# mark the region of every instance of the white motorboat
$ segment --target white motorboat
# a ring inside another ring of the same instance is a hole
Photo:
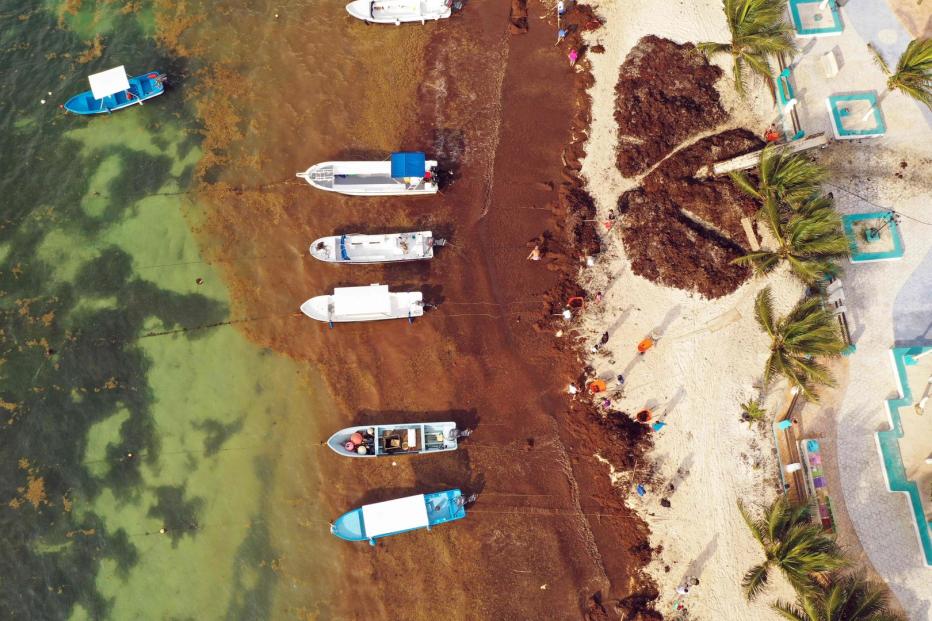
[[[315,240],[310,247],[310,254],[318,260],[335,263],[359,263],[359,264],[425,260],[433,258],[435,246],[445,245],[445,240],[433,238],[431,231],[421,231],[376,235],[350,234],[326,237]]]
[[[347,457],[376,457],[409,455],[457,450],[459,438],[469,435],[470,430],[458,430],[455,422],[436,422],[432,423],[420,423],[351,427],[336,432],[327,440],[327,445],[339,455]]]
[[[306,315],[316,320],[329,323],[342,322],[372,321],[390,319],[412,319],[423,315],[424,309],[423,296],[422,292],[390,292],[387,285],[374,284],[367,286],[345,287],[335,288],[333,294],[314,297],[302,304],[300,310]]]
[[[357,196],[419,195],[436,193],[439,189],[437,181],[437,160],[427,160],[423,152],[396,152],[389,159],[381,161],[329,161],[316,164],[295,176],[305,179],[312,186],[322,190]]]
[[[356,0],[346,5],[346,9],[350,15],[366,22],[399,25],[403,22],[419,22],[424,23],[429,20],[436,20],[448,18],[452,15],[452,0]]]

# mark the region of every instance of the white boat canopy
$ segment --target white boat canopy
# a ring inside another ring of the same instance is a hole
[[[379,285],[375,286],[335,288],[333,296],[334,308],[334,314],[341,316],[363,315],[376,313],[387,315],[391,313],[391,298],[388,285]]]
[[[425,499],[423,495],[417,495],[383,502],[365,505],[361,508],[365,533],[366,537],[371,538],[416,528],[428,527],[429,522]]]
[[[120,92],[127,91],[130,87],[125,69],[123,65],[103,72],[90,75],[88,78],[90,84],[93,97],[98,100],[113,94]]]

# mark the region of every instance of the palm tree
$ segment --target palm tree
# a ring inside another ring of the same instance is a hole
[[[702,42],[697,44],[697,49],[707,56],[720,53],[730,53],[734,59],[733,75],[737,91],[743,95],[745,91],[745,71],[749,69],[763,77],[773,89],[773,79],[768,56],[795,49],[790,26],[783,20],[787,9],[787,0],[723,0],[723,7],[732,39],[730,43]]]
[[[902,616],[891,611],[889,607],[889,596],[884,586],[866,580],[860,575],[843,577],[832,575],[827,588],[798,594],[796,605],[785,602],[779,602],[773,605],[773,609],[782,617],[791,621],[906,621]]]
[[[766,511],[761,519],[753,519],[739,500],[738,505],[740,512],[752,534],[764,548],[765,560],[747,571],[742,581],[746,596],[750,601],[766,587],[772,566],[780,569],[789,582],[800,592],[809,592],[818,581],[824,581],[830,573],[846,565],[847,561],[842,557],[833,537],[825,533],[820,526],[810,522],[808,506],[791,504],[784,496],[780,496]]]
[[[771,143],[763,149],[758,167],[758,180],[755,184],[745,172],[732,172],[728,174],[738,187],[761,202],[766,203],[768,199],[786,203],[793,207],[810,198],[820,190],[820,184],[827,178],[827,171],[819,164],[799,153],[792,153]]]
[[[756,422],[763,422],[767,416],[767,410],[761,406],[757,400],[753,399],[749,399],[748,401],[741,404],[742,418],[742,422],[748,422],[749,426]]]
[[[823,308],[820,298],[812,296],[804,298],[798,302],[789,314],[778,320],[774,316],[771,290],[768,285],[758,295],[755,302],[755,315],[760,326],[771,338],[770,354],[766,363],[763,380],[765,385],[777,374],[783,375],[792,386],[797,386],[808,400],[817,401],[815,385],[831,385],[835,382],[826,367],[813,358],[818,357],[836,357],[847,347],[840,336],[838,324],[832,314]]]
[[[731,263],[752,266],[758,274],[767,274],[784,261],[788,262],[793,273],[805,283],[812,284],[828,273],[835,272],[834,259],[846,257],[850,252],[850,245],[843,231],[841,219],[832,206],[832,199],[824,196],[806,200],[787,216],[782,213],[775,199],[769,198],[765,201],[762,211],[765,223],[772,235],[777,246],[773,249],[761,249],[735,259]]]
[[[889,91],[898,90],[920,102],[932,109],[932,39],[915,39],[911,41],[897,63],[896,70],[892,72],[887,64],[876,49],[869,43],[868,46],[881,69],[888,78],[886,86]]]

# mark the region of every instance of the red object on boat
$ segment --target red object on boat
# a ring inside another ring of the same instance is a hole
[[[356,445],[362,444],[363,440],[363,435],[357,432],[352,434],[349,441]]]
[[[158,78],[158,74],[156,73],[151,73],[147,74],[148,79],[149,78],[154,79]]]

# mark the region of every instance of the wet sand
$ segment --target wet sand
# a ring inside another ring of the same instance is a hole
[[[457,452],[440,456],[373,462],[341,459],[321,447],[316,459],[322,482],[321,511],[331,517],[368,502],[452,487],[480,495],[465,521],[384,541],[376,547],[347,543],[337,547],[342,572],[331,602],[292,602],[288,608],[308,617],[347,618],[435,617],[438,603],[459,618],[577,618],[585,610],[595,618],[618,616],[612,604],[639,589],[638,571],[647,558],[645,527],[626,508],[594,453],[629,464],[636,452],[578,402],[572,404],[562,389],[583,371],[571,341],[554,339],[553,314],[574,286],[581,244],[597,247],[588,204],[565,169],[578,169],[579,147],[566,149],[588,112],[581,94],[589,77],[570,68],[563,48],[554,47],[555,25],[539,20],[541,6],[531,4],[528,34],[508,34],[508,6],[471,6],[449,22],[400,29],[415,38],[404,43],[423,60],[414,64],[421,83],[413,100],[393,100],[393,119],[406,118],[408,127],[398,127],[398,146],[436,152],[455,178],[441,196],[421,199],[355,199],[321,193],[294,181],[257,191],[225,192],[223,183],[248,185],[245,173],[226,170],[221,184],[207,176],[204,195],[212,205],[207,213],[195,215],[206,251],[217,256],[263,256],[262,262],[222,262],[241,316],[261,319],[239,325],[254,341],[319,367],[334,399],[332,410],[312,410],[320,429],[335,429],[357,423],[450,419],[477,430]],[[436,308],[412,325],[401,322],[326,327],[294,313],[304,300],[339,285],[388,282],[394,289],[419,288]],[[431,263],[383,267],[330,266],[312,262],[305,248],[314,237],[339,231],[359,232],[427,227],[451,241]],[[256,144],[255,166],[270,180],[276,171],[300,171],[314,161],[347,155],[293,139],[294,128],[276,121],[282,149]],[[372,124],[372,117],[346,130],[351,150],[360,151],[372,128],[372,151],[391,149],[392,129]],[[541,262],[524,260],[538,241],[547,252]],[[370,29],[369,36],[397,39],[399,29]],[[421,54],[416,37],[425,30],[433,35]],[[325,529],[327,525],[308,521],[307,529]],[[307,438],[310,446],[326,438]]]

